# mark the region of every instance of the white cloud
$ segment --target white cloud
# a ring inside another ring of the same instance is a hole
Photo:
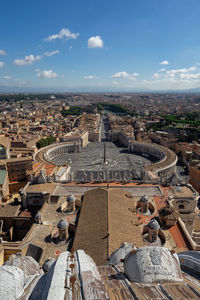
[[[173,83],[179,84],[181,81],[182,85],[184,81],[188,80],[188,82],[194,82],[194,80],[200,79],[200,73],[195,73],[196,70],[197,72],[197,67],[193,66],[188,68],[172,69],[171,70],[161,69],[159,70],[153,74],[153,78],[157,80],[157,82],[160,82],[164,84],[175,84]]]
[[[4,65],[4,62],[0,61],[0,67],[1,69]]]
[[[157,79],[161,77],[161,74],[160,74],[156,72],[156,73],[153,74],[153,77]]]
[[[200,73],[190,74],[189,74],[185,73],[187,74],[181,73],[180,76],[181,79],[199,79],[200,77]]]
[[[118,72],[112,75],[113,78],[128,78],[129,76],[129,74],[125,71],[120,71],[122,72]]]
[[[175,69],[167,70],[163,70],[163,71],[159,73],[160,70],[156,72],[153,76],[154,80],[148,81],[142,81],[144,82],[147,88],[149,85],[149,88],[154,89],[163,90],[170,89],[174,90],[179,89],[185,89],[196,88],[200,86],[200,69],[195,66],[191,66],[193,67]],[[137,83],[140,85],[141,81]]]
[[[32,63],[41,59],[42,59],[43,56],[42,55],[40,56],[38,55],[36,56],[32,54],[30,55],[24,57],[26,58],[22,59],[16,59],[14,60],[14,64],[19,66],[23,66],[32,64]]]
[[[16,65],[21,66],[29,65],[35,62],[36,61],[40,60],[45,56],[49,57],[59,53],[61,52],[58,50],[54,50],[56,51],[47,52],[49,51],[44,52],[44,54],[40,55],[35,55],[31,54],[27,56],[26,55],[24,59],[15,59],[13,63]]]
[[[135,76],[136,77],[139,76],[139,73],[134,73],[130,74],[125,71],[120,71],[122,72],[118,72],[112,75],[112,78],[121,78],[125,79],[136,80]]]
[[[159,72],[163,72],[167,70],[164,68],[162,68],[157,71]]]
[[[37,72],[37,77],[40,78],[57,78],[59,75],[52,70],[45,70],[41,71],[38,69],[34,70]]]
[[[200,86],[200,77],[195,79],[188,79],[186,78],[182,79],[177,77],[173,78],[169,78],[169,77],[167,78],[163,78],[147,82],[146,80],[145,84],[147,88],[148,87],[155,90],[166,90],[170,89],[173,90],[182,89],[186,89],[195,88]]]
[[[171,77],[176,77],[174,76],[182,74],[195,71],[197,68],[195,67],[189,67],[191,68],[187,68],[175,69],[169,70],[166,72],[166,76]]]
[[[44,55],[49,57],[59,53],[61,52],[58,50],[54,50],[56,51],[47,52],[49,51],[44,52]]]
[[[12,76],[4,76],[3,78],[8,80],[12,79]]]
[[[70,30],[66,28],[62,28],[64,29],[61,29],[59,33],[51,35],[46,38],[45,37],[45,41],[49,41],[50,42],[57,39],[63,39],[67,40],[72,39],[77,39],[77,38],[79,35],[79,33],[74,33],[70,32]]]
[[[6,51],[2,49],[0,49],[0,55],[7,55]]]
[[[162,65],[166,65],[170,64],[168,60],[165,60],[159,63]]]
[[[98,48],[96,47],[103,48],[104,46],[103,41],[100,36],[96,36],[94,37],[90,37],[88,40],[88,48]]]
[[[84,76],[84,79],[88,80],[86,79],[92,79],[96,78],[96,77],[92,75],[87,75],[89,76]]]
[[[18,78],[16,78],[13,80],[19,84],[23,84],[21,85],[26,84],[26,81],[23,80]]]
[[[72,48],[72,46],[68,46],[70,47],[67,49],[71,50]]]
[[[116,81],[112,81],[113,86],[114,85],[117,85],[119,83]]]

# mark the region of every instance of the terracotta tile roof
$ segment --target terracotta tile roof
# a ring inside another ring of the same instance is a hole
[[[34,163],[33,166],[33,170],[37,169],[41,164],[42,163]]]
[[[187,250],[187,246],[185,241],[179,229],[177,224],[169,228],[170,234],[172,235],[173,239],[176,244],[177,248],[186,248]]]
[[[53,170],[56,168],[55,165],[47,164],[45,164],[46,175],[52,175]]]
[[[37,193],[45,191],[50,194],[54,194],[53,193],[57,185],[56,183],[46,183],[44,184],[37,184],[29,185],[26,189],[26,193],[32,193],[39,192]]]

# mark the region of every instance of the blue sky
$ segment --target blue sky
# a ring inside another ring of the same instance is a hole
[[[200,0],[106,0],[88,0],[82,1],[72,0],[40,0],[30,1],[20,0],[8,0],[1,3],[0,33],[0,85],[9,90],[10,87],[52,89],[70,91],[123,91],[181,89],[200,87]]]

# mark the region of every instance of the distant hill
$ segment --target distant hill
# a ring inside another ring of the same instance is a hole
[[[124,89],[113,87],[99,87],[101,86],[95,87],[84,87],[70,88],[66,87],[54,88],[43,88],[39,87],[37,88],[29,87],[9,86],[0,86],[0,93],[45,93],[74,92],[94,92],[92,93],[99,92],[108,92],[115,93],[113,92],[136,93],[162,93],[160,94],[167,93],[200,93],[200,87],[198,88],[186,89],[168,90],[138,89],[134,88],[136,89],[127,88],[123,90]]]

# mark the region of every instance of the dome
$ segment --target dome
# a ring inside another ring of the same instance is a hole
[[[144,203],[149,201],[148,196],[147,195],[143,195],[140,199],[141,202],[145,202]]]
[[[129,253],[133,248],[133,244],[131,243],[123,243],[116,251],[112,253],[108,260],[108,264],[115,265],[119,264],[121,263],[121,259],[125,259],[124,258],[128,252]]]
[[[67,196],[67,202],[74,202],[75,200],[75,196],[72,194],[71,194]]]
[[[51,267],[54,263],[56,260],[53,258],[51,257],[47,259],[44,263],[42,267],[44,271],[44,272],[48,272],[49,271]]]
[[[66,229],[67,228],[69,224],[65,219],[62,219],[58,222],[57,227],[61,229]]]
[[[165,282],[178,282],[182,281],[182,277],[181,272],[179,260],[177,254],[172,254],[168,248],[151,246],[145,247],[140,248],[135,251],[129,252],[126,256],[124,260],[124,272],[128,279],[133,282],[147,283],[160,282],[160,283]]]
[[[160,229],[160,225],[159,224],[156,220],[157,219],[151,219],[149,223],[148,222],[148,227],[154,230],[159,230]]]

